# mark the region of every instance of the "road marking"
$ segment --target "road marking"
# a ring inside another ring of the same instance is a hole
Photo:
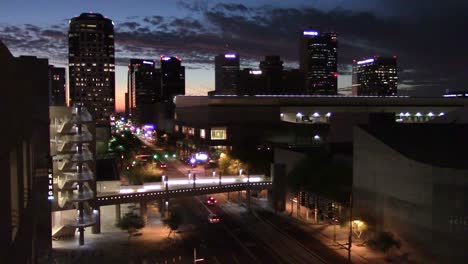
[[[227,232],[230,236],[234,238],[237,243],[241,246],[248,255],[250,257],[255,261],[257,261],[257,259],[249,249],[235,236],[232,232],[224,223],[221,222],[217,224],[220,225],[227,231]],[[208,211],[211,213],[213,213],[200,199],[198,196],[195,196],[195,199],[201,203],[206,209]]]

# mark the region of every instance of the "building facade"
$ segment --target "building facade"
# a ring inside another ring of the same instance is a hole
[[[468,256],[466,249],[468,234],[468,184],[466,160],[466,147],[468,143],[466,137],[468,126],[464,124],[399,124],[387,127],[358,126],[354,130],[353,193],[353,218],[364,222],[372,231],[390,231],[402,240],[403,251],[409,252],[410,259],[417,263],[465,263]]]
[[[51,106],[66,106],[66,85],[65,72],[65,68],[55,67],[49,64],[49,97],[50,95],[49,104]]]
[[[226,53],[215,56],[215,94],[236,94],[239,85],[239,81],[240,59],[239,54],[235,53]]]
[[[35,263],[46,257],[52,246],[50,232],[51,221],[50,217],[51,205],[48,199],[49,177],[51,162],[48,145],[49,135],[48,127],[49,119],[49,68],[47,59],[40,59],[30,56],[13,57],[6,46],[0,41],[0,77],[4,88],[0,101],[0,111],[3,115],[4,129],[0,129],[0,175],[2,175],[2,183],[0,187],[0,206],[2,213],[0,220],[0,258],[2,263]]]
[[[97,122],[108,123],[109,116],[115,112],[115,66],[114,49],[114,26],[111,20],[98,13],[83,13],[79,16],[71,19],[69,25],[69,72],[70,104],[81,103],[89,110]]]
[[[161,80],[162,84],[161,93],[161,101],[166,102],[172,102],[176,95],[185,95],[185,67],[181,65],[181,59],[177,57],[161,56]]]
[[[338,76],[337,69],[337,33],[330,33],[320,32],[313,30],[306,30],[302,32],[300,43],[300,69],[305,75],[305,90],[302,92],[306,94],[329,95],[337,95],[337,80]]]
[[[161,74],[160,70],[155,68],[155,60],[148,60],[132,59],[130,62],[128,72],[128,91],[129,113],[130,118],[136,122],[142,124],[151,122],[152,116],[152,106],[157,102],[161,102]]]
[[[358,61],[354,61],[353,67],[352,84],[352,94],[361,96],[393,96],[397,95],[397,86],[398,82],[396,57],[390,57],[386,58],[378,57],[374,57]]]

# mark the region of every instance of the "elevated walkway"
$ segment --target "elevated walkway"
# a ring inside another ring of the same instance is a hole
[[[95,202],[95,206],[113,205],[127,203],[134,203],[159,199],[166,199],[180,197],[195,196],[209,194],[249,190],[257,190],[270,189],[274,186],[271,180],[262,176],[251,177],[250,179],[244,178],[226,176],[221,179],[205,178],[196,179],[195,183],[191,180],[178,179],[169,181],[164,185],[161,183],[148,184],[135,186],[122,186],[117,190],[114,183],[113,188],[97,189],[97,196]]]

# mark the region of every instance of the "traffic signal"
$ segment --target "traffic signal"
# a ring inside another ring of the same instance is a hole
[[[173,154],[172,157],[175,158],[178,156],[175,154]]]
[[[167,153],[163,156],[166,158],[170,157],[169,156]]]
[[[154,154],[153,157],[153,159],[156,159],[154,160],[158,159],[158,155],[156,154]]]

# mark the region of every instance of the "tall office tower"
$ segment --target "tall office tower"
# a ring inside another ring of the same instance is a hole
[[[171,57],[162,55],[161,58],[161,81],[162,85],[161,92],[161,98],[163,102],[172,102],[174,96],[179,95],[185,95],[185,67],[181,65],[181,59],[177,57]]]
[[[70,20],[69,31],[69,75],[70,97],[70,105],[77,103],[82,103],[91,112],[97,123],[107,123],[111,114],[115,111],[115,82],[114,49],[114,29],[113,22],[109,19],[97,13],[82,13],[81,15]]]
[[[128,90],[129,112],[130,117],[138,123],[142,124],[151,122],[153,105],[157,102],[161,101],[161,75],[160,70],[155,68],[155,61],[151,60],[131,59],[130,61],[128,73]]]
[[[265,86],[265,76],[262,71],[258,69],[244,68],[239,73],[239,88],[236,95],[248,95],[267,94],[271,94],[270,92],[266,91]]]
[[[0,78],[3,87],[9,88],[3,89],[0,98],[0,112],[2,116],[3,129],[0,129],[0,173],[2,180],[0,187],[0,206],[1,210],[0,223],[0,263],[36,263],[38,259],[44,258],[51,249],[52,245],[51,234],[51,202],[47,199],[49,188],[49,171],[51,164],[49,145],[49,73],[48,60],[29,56],[13,57],[6,46],[0,40]]]
[[[66,106],[66,87],[65,72],[65,68],[54,67],[53,65],[49,65],[49,106]]]
[[[396,57],[385,57],[387,58],[373,57],[375,58],[370,58],[359,61],[354,61],[352,81],[352,90],[353,95],[365,95],[388,96],[397,95],[397,66]]]
[[[239,81],[240,59],[238,53],[226,53],[215,56],[215,94],[236,94],[237,88],[238,90]]]
[[[310,30],[306,30],[302,32],[300,47],[300,69],[305,74],[306,82],[304,92],[308,94],[314,94],[333,95],[337,94],[337,33],[321,33],[317,31]]]
[[[281,61],[280,56],[274,55],[269,55],[271,56],[266,56],[264,61],[261,61],[259,67],[261,71],[264,76],[265,86],[263,92],[269,94],[282,94],[286,92],[286,85],[282,82],[283,68],[283,61]]]

